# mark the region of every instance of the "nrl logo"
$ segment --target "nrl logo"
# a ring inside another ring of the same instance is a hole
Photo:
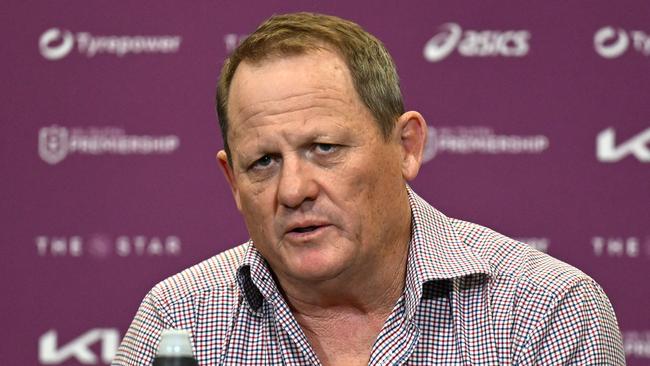
[[[39,156],[46,162],[53,165],[62,161],[68,153],[69,139],[68,129],[54,125],[53,126],[41,128],[39,132],[39,141],[38,148]]]

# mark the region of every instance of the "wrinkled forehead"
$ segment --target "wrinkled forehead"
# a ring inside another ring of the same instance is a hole
[[[231,129],[236,129],[238,124],[260,115],[279,113],[285,108],[299,108],[301,103],[308,103],[311,98],[337,98],[349,103],[359,102],[348,67],[339,55],[328,50],[319,50],[308,53],[282,57],[270,58],[262,62],[241,62],[233,78],[228,99],[228,107],[231,124]]]
[[[330,44],[316,40],[310,44],[301,43],[296,45],[288,44],[276,45],[276,46],[254,54],[241,60],[234,71],[230,84],[228,92],[228,101],[232,99],[233,93],[233,89],[237,88],[237,79],[241,79],[241,74],[252,71],[258,71],[265,68],[269,65],[281,63],[297,59],[319,59],[319,63],[311,64],[305,63],[306,67],[300,69],[306,77],[311,75],[323,65],[323,58],[337,61],[335,66],[344,71],[351,81],[352,79],[349,66],[343,54]],[[281,73],[282,69],[275,72]]]

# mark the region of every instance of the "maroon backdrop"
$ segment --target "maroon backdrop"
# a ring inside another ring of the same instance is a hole
[[[447,215],[476,222],[528,243],[582,269],[601,284],[610,297],[622,328],[629,365],[650,365],[650,104],[650,3],[645,1],[613,2],[484,1],[356,2],[305,1],[259,2],[191,1],[126,2],[73,0],[3,4],[0,26],[6,41],[2,42],[1,185],[2,334],[0,360],[1,365],[108,364],[146,291],[163,278],[248,238],[214,157],[221,144],[212,100],[221,62],[238,41],[271,14],[302,10],[323,12],[353,19],[384,41],[396,60],[407,107],[422,112],[429,124],[431,136],[425,165],[412,187]]]

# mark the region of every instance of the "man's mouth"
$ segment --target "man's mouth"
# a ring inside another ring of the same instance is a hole
[[[291,230],[290,232],[303,233],[305,233],[313,231],[323,226],[307,226],[305,227],[298,227]]]
[[[306,221],[300,222],[289,225],[285,233],[295,238],[310,238],[314,235],[319,233],[330,225],[327,221],[313,220]]]

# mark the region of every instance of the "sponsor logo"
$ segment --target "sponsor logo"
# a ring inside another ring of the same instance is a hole
[[[596,156],[598,161],[610,163],[617,162],[632,154],[639,161],[645,163],[650,162],[650,127],[626,140],[621,142],[617,145],[615,141],[616,135],[615,129],[611,127],[602,131],[597,135],[596,142]]]
[[[456,49],[461,56],[468,57],[493,57],[497,56],[510,57],[522,57],[528,54],[530,48],[529,41],[531,34],[528,30],[508,30],[504,31],[492,30],[463,30],[460,25],[453,23],[447,23],[439,27],[439,32],[431,38],[425,45],[423,51],[424,58],[430,62],[437,62],[441,61],[447,57]]]
[[[41,128],[38,135],[38,153],[42,160],[53,165],[59,163],[69,155],[74,153],[95,155],[110,154],[126,155],[131,154],[170,154],[178,148],[180,143],[177,135],[158,136],[144,135],[127,135],[123,129],[115,127],[70,128],[54,125]]]
[[[50,164],[55,164],[63,160],[66,156],[68,152],[68,148],[69,144],[68,139],[69,136],[67,128],[61,127],[55,125],[53,126],[41,128],[39,132],[39,139],[38,148],[39,156],[46,162]]]
[[[550,242],[550,238],[540,237],[520,237],[514,239],[528,245],[537,250],[542,252],[547,253],[549,248]]]
[[[244,34],[228,33],[229,34],[225,34],[223,38],[227,53],[230,53],[245,40],[248,35]]]
[[[95,328],[86,332],[62,346],[58,346],[58,332],[55,330],[50,330],[45,333],[39,338],[38,347],[38,356],[40,364],[49,365],[61,364],[74,358],[78,362],[84,364],[97,364],[102,363],[109,364],[115,356],[119,345],[120,335],[118,329],[114,328]],[[641,332],[639,331],[625,331],[623,334],[623,341],[626,357],[645,358],[650,358],[650,331]],[[99,355],[97,355],[93,348],[99,343]]]
[[[34,239],[37,255],[41,257],[75,257],[79,258],[89,256],[94,258],[103,259],[114,255],[118,257],[167,257],[180,255],[182,251],[182,243],[178,236],[172,235],[167,236],[121,235],[114,237],[104,234],[93,234],[86,236],[77,235],[67,236],[38,236]]]
[[[115,356],[120,340],[120,335],[118,330],[114,328],[93,328],[63,345],[58,346],[58,332],[52,329],[43,334],[39,339],[38,344],[38,354],[39,362],[44,365],[57,365],[73,359],[82,364],[98,364],[100,363],[109,364]],[[96,352],[95,344],[99,344],[99,356]]]
[[[503,135],[495,134],[492,128],[484,126],[458,127],[435,127],[428,126],[428,138],[424,153],[424,162],[429,161],[438,155],[444,154],[539,154],[546,150],[549,146],[549,140],[547,136],[543,135]]]
[[[49,60],[58,60],[68,55],[74,46],[74,38],[71,32],[67,31],[62,31],[56,28],[52,28],[43,33],[39,40],[39,49],[43,57]]]
[[[41,55],[46,59],[52,61],[59,60],[69,55],[76,45],[77,52],[82,55],[91,58],[101,54],[112,55],[119,57],[123,57],[129,54],[168,54],[178,52],[182,39],[179,35],[135,35],[131,36],[121,35],[94,35],[88,32],[73,32],[56,28],[50,28],[43,33],[38,42]]]
[[[644,238],[636,236],[620,237],[612,237],[594,236],[591,241],[593,253],[597,257],[622,258],[650,258],[650,236]]]
[[[623,342],[625,353],[627,357],[642,358],[650,358],[650,331],[626,331],[622,333],[623,337]]]
[[[632,46],[635,51],[645,56],[650,56],[650,36],[643,31],[639,30],[625,30],[621,28],[616,28],[612,26],[606,26],[595,32],[593,41],[595,50],[598,54],[604,58],[610,59],[620,57]]]

